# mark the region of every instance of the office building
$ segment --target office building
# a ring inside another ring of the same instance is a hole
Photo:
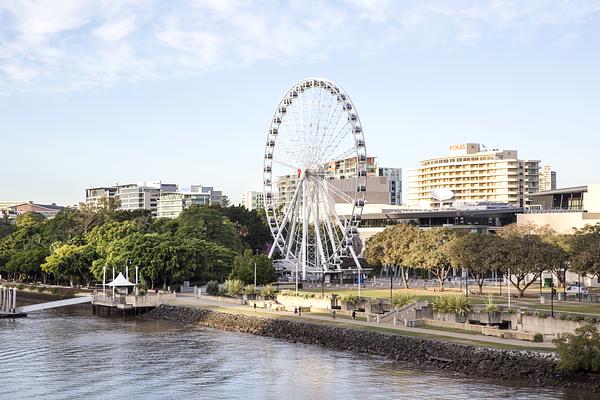
[[[455,203],[472,204],[487,202],[506,204],[516,207],[524,207],[530,203],[530,194],[539,192],[540,160],[519,160],[516,150],[487,149],[479,143],[462,143],[449,146],[449,155],[421,161],[418,168],[409,171],[408,203],[411,207],[424,209],[441,208]]]
[[[549,165],[542,166],[540,173],[540,192],[546,191],[553,190],[557,189],[557,184],[556,171],[553,171]]]

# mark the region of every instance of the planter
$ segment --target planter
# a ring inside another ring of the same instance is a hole
[[[479,315],[479,319],[480,323],[493,324],[498,324],[502,323],[502,313],[498,311],[496,312],[480,312]]]

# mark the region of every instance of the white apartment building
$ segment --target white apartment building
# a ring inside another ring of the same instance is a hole
[[[540,192],[544,191],[555,190],[557,187],[557,172],[552,170],[551,166],[546,165],[541,168],[540,174]]]
[[[100,199],[113,197],[119,200],[120,204],[119,209],[132,211],[141,209],[146,210],[150,210],[153,216],[158,216],[158,207],[159,199],[162,194],[172,194],[174,193],[193,194],[184,198],[185,209],[188,202],[195,204],[220,204],[223,198],[222,192],[214,190],[214,188],[200,185],[192,185],[179,188],[178,184],[167,184],[160,182],[141,182],[139,183],[117,185],[108,187],[98,187],[86,189],[86,204],[97,207]]]
[[[179,190],[169,192],[165,191],[161,192],[158,198],[157,205],[157,218],[177,218],[184,210],[193,205],[202,205],[221,204],[223,196],[221,191],[215,191],[213,187],[207,187],[200,185],[192,185],[184,187]]]
[[[485,149],[480,143],[462,143],[449,146],[449,156],[437,157],[421,161],[418,168],[409,171],[408,204],[412,207],[424,209],[437,208],[454,203],[471,203],[490,202],[507,204],[520,207],[530,204],[529,194],[539,192],[540,160],[519,160],[516,150]]]
[[[242,193],[242,205],[249,210],[262,210],[264,207],[264,193],[256,191],[247,191]]]
[[[150,210],[153,216],[157,216],[157,204],[159,196],[163,192],[173,192],[177,191],[177,184],[164,184],[160,182],[140,182],[142,183],[135,184],[117,185],[117,192],[114,196],[120,200],[120,209],[132,211],[141,209]]]
[[[117,186],[111,186],[109,187],[100,187],[90,188],[86,189],[86,204],[94,208],[97,208],[101,199],[106,198],[114,198],[117,192]]]

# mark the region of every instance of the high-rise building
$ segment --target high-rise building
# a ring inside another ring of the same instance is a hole
[[[409,170],[409,180],[408,201],[409,205],[418,208],[439,208],[446,204],[459,203],[480,203],[484,202],[501,203],[521,207],[530,203],[529,194],[539,192],[539,160],[519,160],[516,150],[485,149],[480,143],[462,143],[449,146],[449,156],[437,157],[421,161],[418,169]]]
[[[540,191],[556,190],[557,186],[557,175],[555,170],[554,172],[548,164],[542,167],[540,174]]]
[[[394,205],[402,205],[402,168],[393,168],[379,167],[377,175],[387,177],[389,197],[387,204]]]
[[[259,210],[264,208],[264,193],[256,191],[247,191],[242,193],[242,205],[249,210]]]

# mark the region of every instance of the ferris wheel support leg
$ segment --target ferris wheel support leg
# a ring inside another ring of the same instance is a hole
[[[280,251],[284,254],[284,249],[279,246],[278,241],[282,236],[283,229],[287,223],[291,216],[294,212],[294,205],[297,200],[299,192],[301,189],[302,185],[298,185],[294,194],[292,200],[280,225],[278,225],[278,232],[273,243],[269,252],[269,258],[271,258],[276,248],[279,247]]]
[[[353,259],[358,269],[358,278],[357,282],[358,286],[358,296],[360,296],[361,287],[362,271],[361,265],[355,252],[353,246],[349,246],[349,249]]]
[[[302,184],[303,188],[302,199],[303,222],[302,231],[302,241],[301,246],[302,258],[301,256],[302,264],[302,279],[305,280],[306,278],[306,265],[308,260],[307,241],[309,216],[308,215],[307,199],[306,184],[306,180],[303,180]]]

